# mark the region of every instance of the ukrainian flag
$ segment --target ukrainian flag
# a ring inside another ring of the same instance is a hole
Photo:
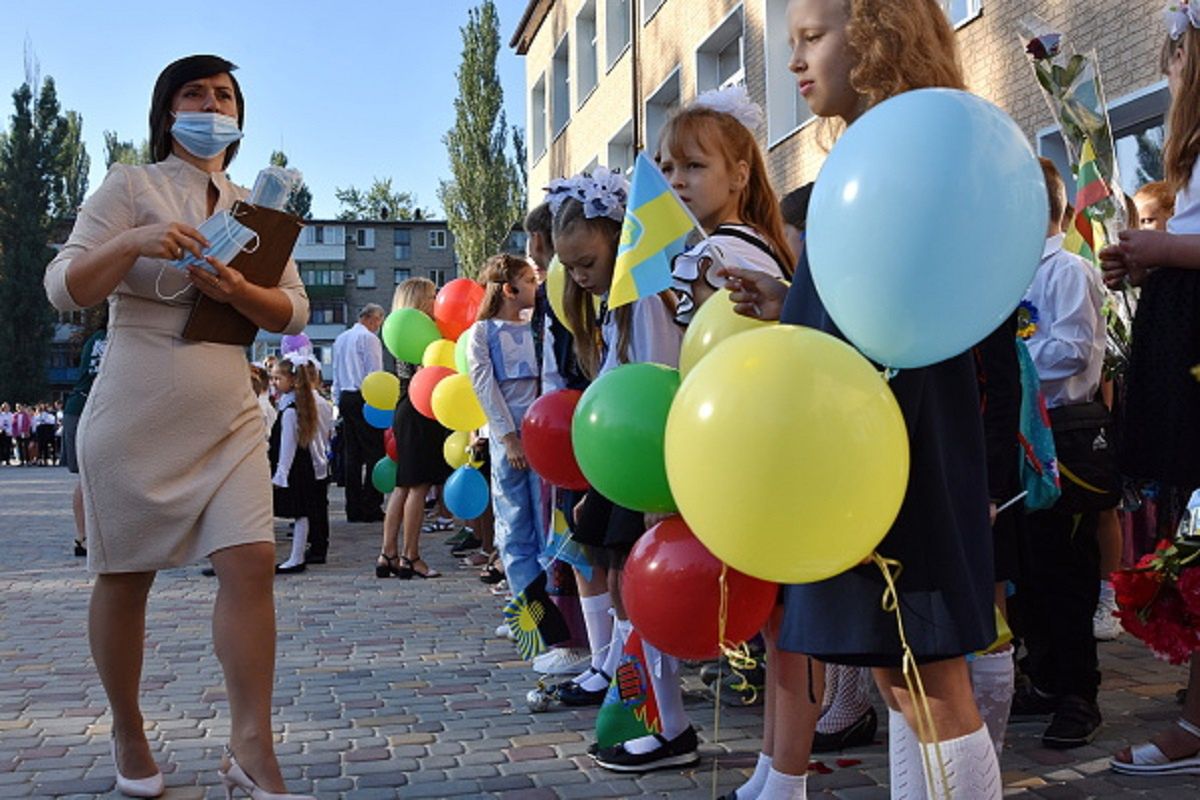
[[[682,203],[656,165],[643,153],[638,155],[632,175],[630,195],[623,223],[608,301],[608,308],[615,308],[671,287],[671,259],[684,250],[687,235],[698,226],[689,209]]]

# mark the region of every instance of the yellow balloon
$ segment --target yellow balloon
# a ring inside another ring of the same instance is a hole
[[[546,288],[547,298],[556,317],[566,327],[574,333],[565,312],[564,301],[564,291],[566,282],[568,278],[565,267],[555,254],[548,266],[545,284]],[[593,303],[594,309],[598,314],[600,301],[598,297],[593,296]]]
[[[469,375],[457,374],[441,379],[432,392],[432,406],[436,419],[445,427],[455,431],[472,431],[486,423],[486,416],[474,392]]]
[[[685,377],[702,358],[720,343],[736,334],[764,327],[773,324],[741,315],[735,312],[728,290],[722,290],[708,298],[695,314],[683,338],[680,359],[680,374]]]
[[[739,334],[708,354],[684,380],[672,404],[665,435],[666,466],[671,490],[683,517],[699,539],[717,557],[742,573],[781,584],[820,581],[849,569],[871,554],[894,522],[904,497],[910,465],[906,426],[897,402],[882,375],[852,347],[829,335],[800,326],[778,325]]]
[[[440,339],[430,343],[425,349],[422,359],[422,366],[442,366],[453,370],[456,369],[455,358],[455,342],[447,339]]]
[[[361,391],[363,398],[369,406],[386,410],[392,410],[397,406],[400,390],[399,379],[394,375],[384,371],[376,371],[367,375],[362,382]]]
[[[456,431],[447,437],[443,446],[444,459],[451,468],[457,469],[468,463],[470,455],[469,448],[469,433],[462,431]]]

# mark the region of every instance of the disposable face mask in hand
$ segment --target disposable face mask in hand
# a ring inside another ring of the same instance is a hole
[[[210,245],[202,250],[203,255],[210,256],[227,265],[242,251],[253,252],[257,247],[257,242],[253,249],[247,249],[251,241],[257,238],[257,232],[238,222],[226,209],[215,213],[197,229]],[[171,263],[178,269],[184,271],[192,264],[216,275],[216,270],[206,261],[197,258],[188,252],[185,257]]]
[[[243,135],[235,118],[212,112],[181,112],[175,112],[175,120],[171,129],[172,135],[181,146],[196,157],[206,159],[215,157],[231,144],[241,139]]]

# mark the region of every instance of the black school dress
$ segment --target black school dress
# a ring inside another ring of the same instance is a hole
[[[444,444],[451,431],[438,422],[423,415],[413,406],[408,393],[408,384],[417,369],[416,365],[399,362],[397,368],[402,388],[401,397],[394,412],[393,427],[398,458],[396,474],[396,485],[400,487],[411,487],[425,485],[439,485],[445,482],[453,471],[444,458]]]
[[[993,547],[989,521],[985,449],[974,360],[970,351],[926,368],[902,370],[889,382],[905,419],[910,445],[910,472],[907,490],[898,518],[876,550],[884,557],[898,560],[904,566],[897,583],[907,639],[919,662],[943,660],[987,648],[996,637],[993,603]],[[784,650],[809,654],[825,662],[862,666],[898,667],[902,656],[895,615],[881,609],[885,585],[878,567],[868,564],[823,581],[784,587],[785,611],[778,644]],[[807,325],[843,338],[816,294],[806,254],[799,264],[780,320],[785,323]]]
[[[295,519],[313,516],[317,510],[318,500],[318,485],[310,452],[307,445],[298,445],[288,475],[288,487],[272,486],[274,516]],[[279,465],[283,423],[286,412],[290,411],[293,416],[297,413],[294,407],[294,397],[289,395],[279,408],[269,439],[269,457],[272,476]]]
[[[1132,329],[1132,349],[1127,375],[1127,389],[1119,435],[1119,459],[1122,472],[1132,478],[1160,481],[1188,492],[1200,485],[1200,384],[1190,371],[1200,363],[1200,271],[1174,268],[1160,268],[1151,273],[1142,289]]]

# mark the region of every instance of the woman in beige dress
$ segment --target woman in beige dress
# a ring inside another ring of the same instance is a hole
[[[273,601],[274,549],[270,477],[260,411],[247,377],[247,362],[243,347],[184,340],[180,334],[198,293],[229,305],[266,330],[298,333],[306,323],[309,305],[295,263],[289,262],[276,288],[257,287],[213,257],[205,258],[213,272],[192,266],[184,273],[170,264],[190,252],[200,259],[207,242],[197,229],[205,219],[246,196],[223,172],[237,152],[245,105],[230,62],[215,56],[191,56],[168,65],[154,87],[150,114],[152,165],[114,165],[100,188],[84,204],[68,242],[46,270],[45,285],[52,304],[61,310],[86,308],[108,299],[110,311],[109,345],[78,431],[90,568],[96,575],[88,616],[91,651],[113,712],[112,748],[119,790],[130,797],[155,797],[163,792],[163,781],[144,734],[139,699],[147,596],[157,571],[209,557],[219,581],[212,625],[215,650],[223,668],[231,713],[231,738],[218,773],[227,790],[239,788],[259,800],[286,790],[273,749],[270,714],[276,638]]]

